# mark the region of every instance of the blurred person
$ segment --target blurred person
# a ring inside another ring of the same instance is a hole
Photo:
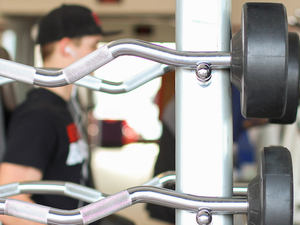
[[[73,84],[61,87],[51,88],[35,88],[29,92],[25,101],[14,110],[8,129],[8,136],[6,150],[3,161],[0,166],[0,185],[15,182],[47,180],[55,180],[75,183],[91,187],[91,175],[89,171],[89,154],[88,145],[78,130],[68,107]],[[52,11],[40,20],[37,42],[41,47],[41,52],[45,68],[64,68],[97,49],[97,45],[105,34],[102,29],[97,15],[85,7],[74,5],[64,5]],[[72,210],[84,205],[81,201],[63,196],[25,194],[12,197],[23,201],[32,202],[56,208]],[[33,222],[7,216],[0,216],[1,221],[6,225],[13,225],[38,224]]]

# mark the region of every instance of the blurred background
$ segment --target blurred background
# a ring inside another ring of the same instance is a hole
[[[84,108],[87,113],[86,124],[92,150],[92,165],[97,189],[108,194],[112,194],[129,187],[143,184],[153,176],[155,163],[160,150],[158,145],[162,132],[161,114],[167,102],[174,93],[174,73],[166,78],[158,78],[126,94],[114,95],[90,91],[80,88]],[[99,43],[99,47],[113,40],[125,38],[131,38],[140,39],[175,49],[175,12],[176,4],[175,0],[44,0],[0,0],[0,44],[7,49],[13,60],[31,66],[42,67],[41,60],[39,54],[39,46],[35,46],[36,24],[40,17],[62,4],[79,4],[84,5],[96,12],[100,18],[104,30],[122,30],[122,33],[106,38],[103,43]],[[255,156],[257,150],[264,146],[285,143],[285,146],[289,145],[294,157],[295,185],[299,185],[298,158],[297,143],[295,143],[299,135],[299,129],[297,124],[286,126],[264,124],[247,130],[248,139],[252,148],[249,156],[239,162],[234,174],[236,182],[246,182],[252,179],[256,172]],[[109,81],[120,82],[156,64],[151,61],[134,57],[120,57],[102,68],[98,69],[94,75]],[[157,224],[168,224],[165,222],[150,218],[143,204],[138,204],[120,212],[120,214],[130,218],[138,225]],[[282,2],[286,7],[290,23],[289,30],[295,32],[300,32],[297,16],[300,17],[300,1],[289,0],[275,1],[263,1],[266,2]],[[237,0],[232,0],[232,31],[233,35],[240,29],[242,5],[247,1]],[[32,86],[19,83],[13,83],[13,94],[17,104],[24,100],[25,92]],[[295,222],[300,224],[300,202],[298,195],[297,188],[295,188]],[[202,8],[196,9],[194,13],[201,13],[206,10]],[[289,140],[282,138],[289,136]]]

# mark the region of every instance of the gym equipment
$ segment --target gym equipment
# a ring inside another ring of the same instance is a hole
[[[172,66],[197,70],[198,78],[202,76],[203,81],[203,85],[209,84],[212,74],[203,72],[206,68],[200,65],[206,64],[207,70],[216,69],[231,69],[231,79],[233,84],[241,91],[242,107],[242,113],[245,118],[273,118],[277,119],[283,117],[287,100],[288,42],[287,24],[285,8],[282,4],[258,3],[248,3],[243,6],[242,29],[232,38],[231,52],[199,52],[177,51],[138,40],[127,39],[114,41],[100,48],[94,52],[62,70],[53,71],[38,69],[5,60],[0,60],[1,72],[2,76],[10,78],[35,85],[51,87],[66,85],[77,81],[91,72],[118,57],[124,55],[131,55],[141,57]],[[106,82],[102,85],[109,85]],[[120,94],[125,91],[119,91]],[[291,88],[290,91],[295,90]]]
[[[233,83],[241,92],[241,103],[243,116],[247,118],[251,117],[262,118],[280,118],[284,115],[286,102],[287,85],[286,84],[288,51],[287,36],[287,25],[285,8],[279,4],[264,4],[248,3],[243,6],[242,17],[242,29],[233,37],[232,42],[231,79]],[[270,18],[267,20],[264,18]]]
[[[281,124],[291,124],[295,122],[296,121],[298,105],[299,103],[299,72],[300,64],[299,66],[300,61],[299,48],[299,36],[295,33],[289,33],[288,35],[289,44],[288,67],[287,88],[288,86],[287,93],[287,97],[286,108],[285,113],[283,117],[279,119],[270,119],[269,121],[270,123]]]
[[[291,156],[289,151],[281,147],[270,147],[265,149],[261,152],[258,167],[258,175],[248,184],[248,200],[249,204],[248,215],[248,224],[293,224],[293,173]],[[277,207],[279,203],[281,206]]]
[[[37,182],[18,182],[0,186],[0,198],[8,197],[20,194],[45,194],[62,195],[67,196],[90,203],[94,202],[109,196],[109,195],[94,189],[73,183],[68,182],[52,181],[39,181]],[[150,186],[162,188],[171,184],[175,183],[176,176],[174,171],[167,171],[156,176],[144,184],[144,186]],[[243,196],[247,195],[247,185],[243,183],[239,183],[234,185],[233,190],[233,195],[238,196]]]
[[[4,198],[0,199],[0,213],[48,224],[87,224],[142,201],[179,209],[178,214],[178,223],[195,223],[195,216],[199,225],[212,223],[232,224],[232,214],[241,213],[249,215],[249,222],[261,224],[292,224],[292,166],[288,150],[281,147],[272,147],[263,149],[257,178],[253,180],[248,188],[247,199],[232,197],[232,154],[230,97],[231,83],[228,68],[232,70],[232,82],[239,87],[242,95],[242,111],[245,117],[281,118],[284,114],[286,107],[288,84],[287,86],[288,50],[285,11],[283,4],[259,3],[247,3],[243,8],[242,29],[233,40],[231,53],[229,50],[229,44],[225,44],[230,35],[228,18],[230,5],[227,1],[223,0],[216,5],[212,3],[216,13],[222,16],[216,18],[224,26],[212,27],[208,32],[210,38],[217,34],[224,47],[217,43],[216,51],[189,51],[185,44],[191,36],[184,28],[183,22],[178,31],[183,40],[179,42],[177,51],[136,40],[123,40],[111,42],[66,68],[58,71],[43,70],[4,60],[0,60],[1,76],[36,85],[51,87],[66,85],[77,81],[94,70],[121,55],[134,55],[176,67],[176,96],[178,100],[176,111],[178,124],[176,157],[177,159],[176,192],[159,188],[142,186],[128,189],[78,209],[72,210],[60,210]],[[190,7],[195,7],[196,1],[189,1],[193,4],[178,0],[178,14],[183,17],[189,13]],[[198,175],[208,170],[210,176],[209,185],[204,185]],[[270,53],[263,54],[260,45],[254,43],[262,43],[270,48]],[[274,17],[280,25],[274,34]],[[197,77],[190,77],[191,69],[197,71]],[[223,33],[210,33],[222,27]],[[204,24],[211,25],[215,23],[204,23],[212,18],[203,18]],[[209,170],[212,166],[210,158],[214,159],[214,170]],[[182,135],[185,130],[192,130],[189,135]],[[265,71],[258,76],[257,68]],[[255,92],[265,95],[262,100]],[[268,42],[278,43],[278,48]],[[214,121],[206,119],[208,114]],[[274,204],[283,200],[285,204]],[[284,193],[284,197],[280,196],[276,193]],[[237,67],[238,62],[241,66],[240,71]],[[196,148],[201,143],[201,149]],[[273,68],[273,61],[277,62]],[[263,104],[267,101],[267,107]],[[197,84],[201,82],[202,87]]]
[[[22,202],[11,199],[0,198],[0,214],[16,216],[17,217],[47,224],[66,224],[70,223],[83,224],[88,224],[119,211],[134,204],[141,203],[151,203],[183,210],[195,213],[200,225],[205,224],[202,217],[208,217],[211,222],[213,214],[248,214],[248,218],[249,224],[265,224],[267,225],[292,224],[293,213],[293,186],[292,165],[290,153],[286,148],[280,147],[268,147],[261,150],[258,172],[258,174],[248,185],[247,199],[241,197],[230,198],[202,197],[193,195],[183,194],[170,190],[146,185],[150,183],[162,186],[174,178],[174,174],[169,172],[158,176],[154,178],[143,186],[130,188],[113,195],[104,198],[104,194],[95,190],[76,184],[60,182],[34,182],[14,183],[1,186],[0,189],[1,196],[9,196],[23,193],[52,194],[58,194],[72,197],[89,202],[94,202],[84,207],[73,210],[60,210],[30,203]],[[278,200],[280,203],[281,207],[277,207]]]

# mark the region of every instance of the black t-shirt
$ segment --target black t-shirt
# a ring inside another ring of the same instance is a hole
[[[86,143],[80,136],[74,123],[65,101],[61,98],[50,91],[42,89],[35,89],[28,94],[28,98],[24,103],[17,107],[12,116],[8,132],[8,139],[4,162],[8,162],[37,168],[41,170],[43,174],[43,180],[51,180],[72,182],[89,186],[88,159],[89,161],[88,147]],[[33,195],[32,199],[37,203],[44,205],[61,209],[74,209],[79,207],[79,201],[68,197],[51,195]]]

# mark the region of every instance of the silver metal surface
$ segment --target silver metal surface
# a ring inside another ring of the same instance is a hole
[[[207,87],[200,87],[193,71],[182,68],[176,68],[176,101],[175,101],[176,113],[176,191],[180,193],[185,193],[197,196],[212,196],[226,198],[232,196],[233,189],[232,172],[233,168],[232,149],[232,125],[231,86],[229,70],[216,70],[212,65],[212,79],[211,84]],[[231,29],[230,19],[231,13],[231,0],[176,0],[176,49],[181,52],[182,51],[206,52],[210,51],[223,52],[229,52]],[[197,224],[195,220],[195,215],[183,210],[176,210],[176,225]],[[233,225],[232,215],[213,215],[214,224],[223,225]],[[201,171],[207,171],[209,178],[209,182],[204,186]]]
[[[197,214],[196,216],[196,220],[199,225],[207,225],[211,224],[212,220],[212,216],[209,210],[205,209],[201,209]]]
[[[74,84],[80,86],[96,91],[99,91],[107,93],[114,94],[126,93],[141,86],[142,85],[156,78],[165,74],[166,73],[174,70],[174,67],[162,64],[158,64],[126,80],[122,82],[112,82],[101,79],[94,76],[88,75],[75,82]],[[52,69],[42,70],[38,69],[39,72],[47,74],[48,75],[35,74],[34,84],[40,86],[44,86],[48,87],[53,86],[53,87],[61,85],[65,85],[67,84],[65,79],[61,72],[53,71]],[[9,83],[15,82],[15,80],[3,77],[0,77],[0,86]],[[50,76],[50,72],[61,74],[54,76]]]
[[[242,195],[246,196],[248,191],[248,184],[246,183],[234,183],[233,191],[233,195],[238,196],[244,196]]]
[[[156,176],[149,181],[143,184],[145,186],[151,186],[160,187],[162,188],[168,185],[174,185],[175,183],[176,178],[175,171],[169,171],[162,173]]]
[[[48,181],[42,181],[38,182],[25,182],[19,183],[18,188],[18,194],[43,194],[62,195],[67,196],[90,203],[95,202],[107,196],[106,194],[101,193],[101,192],[94,189],[73,183],[68,182]],[[7,194],[3,196],[1,194],[1,197],[5,197],[12,196]]]
[[[177,51],[153,44],[138,40],[130,39],[125,39],[114,41],[101,47],[95,51],[84,57],[67,67],[63,69],[55,71],[39,69],[2,59],[0,59],[0,66],[1,68],[0,75],[14,80],[45,87],[58,87],[74,83],[109,62],[122,55],[129,55],[136,56],[151,60],[171,66],[195,69],[199,63],[208,63],[212,69],[225,69],[230,67],[231,59],[230,52],[205,52]],[[111,88],[111,91],[119,93],[125,91],[122,87],[114,91]],[[140,85],[145,81],[141,80],[135,85]],[[104,84],[103,90],[107,92],[106,88]],[[118,84],[114,86],[120,86]]]
[[[60,210],[51,208],[49,211],[47,218],[47,224],[53,225],[62,224],[72,224],[81,225],[85,224],[83,222],[82,216],[79,210],[78,209],[74,210],[68,210],[70,211],[64,210]]]
[[[114,41],[107,44],[108,49],[110,50],[114,58],[124,55],[131,55],[136,56],[155,61],[161,63],[176,67],[182,67],[186,68],[195,69],[200,62],[209,63],[213,69],[222,69],[230,67],[231,57],[229,51],[225,52],[206,52],[178,51],[146,42],[139,40],[127,39],[120,40]]]
[[[139,203],[151,203],[163,206],[184,210],[195,213],[202,209],[207,209],[212,214],[246,214],[248,209],[248,203],[246,198],[225,198],[203,197],[178,193],[168,189],[144,186],[132,188],[107,197],[83,207],[72,210],[64,210],[52,208],[36,204],[10,199],[0,198],[0,213],[4,215],[9,215],[37,222],[49,224],[88,224],[95,221],[117,212],[134,204]],[[38,184],[34,188],[31,183],[25,186],[31,186],[31,190],[37,190],[36,192],[41,193],[39,190],[45,192],[52,184],[45,185],[42,189]],[[62,183],[56,189],[58,193],[63,193]],[[27,188],[20,189],[23,190]]]
[[[126,93],[158,77],[163,75],[168,72],[174,70],[174,68],[170,66],[161,64],[158,64],[153,66],[146,70],[122,82],[114,82],[103,80],[99,78],[92,76],[89,75],[75,82],[75,84],[81,86],[86,87],[90,89],[107,93],[114,94]]]
[[[246,199],[230,198],[226,198],[202,197],[191,195],[183,194],[167,189],[158,188],[154,187],[146,187],[142,186],[140,187],[130,188],[126,190],[129,192],[133,204],[140,203],[151,203],[172,208],[190,211],[197,212],[201,209],[209,209],[212,214],[247,214],[248,204]]]
[[[20,194],[19,185],[18,181],[13,183],[2,185],[0,187],[0,197],[7,197],[16,195]]]
[[[36,69],[36,73],[34,76],[34,80],[33,84],[35,85],[49,87],[55,87],[64,86],[69,84],[66,79],[66,77],[62,70],[58,70],[56,71],[52,70]]]
[[[196,71],[196,76],[198,80],[200,83],[200,85],[207,86],[211,83],[211,78],[212,78],[210,65],[206,63],[201,63],[197,66]]]
[[[3,215],[4,215],[5,209],[5,205],[6,199],[4,199],[0,198],[0,214]]]

